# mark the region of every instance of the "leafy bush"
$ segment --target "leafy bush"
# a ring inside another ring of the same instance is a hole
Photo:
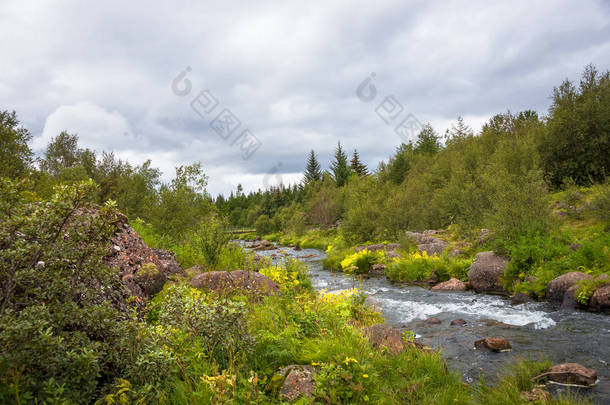
[[[111,207],[95,208],[87,201],[97,189],[92,181],[57,187],[50,201],[38,201],[31,193],[24,191],[25,183],[0,179],[0,238],[2,245],[0,252],[0,283],[3,287],[0,298],[0,402],[7,403],[35,401],[40,403],[57,399],[79,403],[89,403],[101,385],[121,376],[138,378],[136,362],[142,360],[151,366],[146,371],[162,377],[165,373],[169,359],[155,354],[154,339],[142,331],[140,326],[127,315],[125,304],[126,294],[116,275],[116,270],[105,268],[101,260],[107,253],[109,237],[115,231],[116,211]]]
[[[252,343],[252,338],[247,329],[247,308],[243,302],[207,295],[200,290],[184,285],[173,285],[164,290],[155,300],[151,308],[151,319],[155,320],[157,325],[165,330],[177,329],[185,332],[187,340],[191,341],[196,340],[204,352],[208,353],[218,364],[226,366],[230,356],[237,352],[250,350]]]
[[[334,362],[322,364],[319,371],[314,377],[315,384],[315,390],[314,394],[318,399],[330,404],[339,403],[359,403],[368,402],[370,399],[367,394],[370,390],[369,384],[371,384],[368,373],[368,367],[361,365],[357,359],[349,357],[342,358],[335,358]]]
[[[364,249],[354,253],[344,258],[340,263],[342,270],[347,273],[358,274],[365,274],[369,272],[372,265],[383,261],[385,257],[385,252],[381,250],[377,251],[371,251]]]
[[[392,261],[386,269],[386,274],[391,280],[409,282],[426,280],[430,278],[434,271],[438,277],[439,281],[443,281],[453,277],[463,280],[467,278],[468,269],[472,263],[471,259],[450,258],[444,255],[440,256],[437,255],[429,256],[425,251],[421,253],[418,252],[410,254],[403,258],[397,258]]]

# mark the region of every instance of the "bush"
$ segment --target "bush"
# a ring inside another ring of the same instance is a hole
[[[200,290],[184,285],[175,285],[168,288],[155,298],[150,317],[161,327],[166,330],[179,329],[186,333],[185,339],[192,342],[196,340],[203,351],[207,353],[220,365],[226,366],[231,356],[235,353],[240,351],[247,352],[252,347],[252,337],[248,332],[246,319],[247,309],[244,303],[223,298],[207,295]]]
[[[363,249],[344,258],[340,263],[342,270],[347,273],[358,274],[365,274],[369,272],[372,265],[374,264],[381,263],[385,257],[385,251],[370,251],[366,249]]]
[[[450,258],[446,256],[429,256],[425,251],[422,253],[416,252],[401,258],[394,259],[386,269],[386,276],[392,280],[407,282],[420,281],[429,279],[434,271],[438,277],[439,281],[444,281],[450,278],[457,278],[463,280],[467,280],[468,269],[472,263],[471,259]]]
[[[23,190],[25,184],[0,179],[0,238],[2,245],[0,252],[0,284],[4,286],[0,298],[0,403],[41,402],[59,399],[77,403],[89,403],[102,385],[118,377],[129,375],[136,376],[133,364],[139,359],[151,360],[154,343],[142,333],[140,326],[129,318],[125,307],[126,292],[116,276],[116,271],[102,266],[102,258],[107,254],[110,235],[114,233],[117,214],[113,207],[96,208],[87,202],[97,188],[91,181],[56,188],[53,197],[47,201],[39,201],[30,193]],[[163,376],[166,369],[165,357],[149,362],[156,375]]]

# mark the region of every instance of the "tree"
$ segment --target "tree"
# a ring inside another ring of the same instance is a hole
[[[311,150],[308,159],[304,175],[304,183],[307,184],[314,182],[320,181],[322,177],[321,167],[316,157],[314,150]]]
[[[440,151],[441,147],[439,140],[440,138],[430,124],[425,124],[422,129],[418,135],[418,138],[415,145],[415,152],[419,154],[435,154]]]
[[[369,174],[366,165],[361,162],[357,150],[355,149],[353,153],[352,158],[350,162],[350,169],[354,172],[360,177],[363,177],[368,175]]]
[[[452,128],[447,130],[445,135],[446,143],[448,144],[470,137],[474,135],[473,131],[464,121],[463,117],[458,116],[456,124],[452,124]]]
[[[24,174],[32,164],[32,152],[27,144],[31,137],[31,135],[27,129],[21,127],[15,111],[10,112],[6,111],[0,111],[0,177],[16,178]]]
[[[586,184],[597,181],[603,181],[610,169],[610,72],[599,73],[594,66],[588,65],[583,73],[579,88],[575,87],[570,81],[566,80],[553,92],[553,99],[549,112],[547,131],[542,138],[538,148],[547,180],[554,186],[559,186],[569,177],[578,184]]]
[[[348,180],[350,175],[350,171],[348,165],[348,161],[347,156],[343,150],[340,143],[338,141],[338,145],[334,155],[334,160],[331,164],[331,170],[333,174],[333,177],[338,187],[341,187],[346,184]]]

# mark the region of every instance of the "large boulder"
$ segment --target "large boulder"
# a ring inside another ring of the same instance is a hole
[[[474,347],[477,349],[486,349],[495,352],[500,352],[507,351],[511,350],[511,346],[508,340],[504,338],[484,338],[474,342]]]
[[[162,266],[160,270],[164,274],[169,275],[174,274],[178,274],[183,275],[184,271],[178,263],[173,252],[167,250],[161,249],[157,249],[153,248],[152,250],[157,256]]]
[[[432,287],[431,290],[450,291],[465,291],[467,288],[466,284],[460,280],[455,278],[451,278],[450,280],[443,282],[440,283]]]
[[[190,283],[194,288],[207,289],[217,291],[222,291],[241,290],[258,295],[271,295],[279,290],[279,285],[261,273],[241,270],[234,271],[212,271],[196,275],[191,279]]]
[[[500,281],[500,277],[503,276],[506,267],[508,263],[508,259],[498,256],[492,251],[477,253],[474,263],[470,267],[468,276],[469,282],[473,289],[478,293],[506,293],[506,290]]]
[[[312,366],[306,365],[290,365],[280,370],[279,374],[285,378],[280,391],[280,394],[283,399],[291,402],[301,397],[311,397],[314,389],[315,384],[314,380],[315,370]]]
[[[601,310],[610,310],[610,284],[607,285],[597,288],[591,297],[589,305],[592,309]]]
[[[558,277],[552,280],[547,286],[545,294],[546,300],[557,303],[562,303],[568,289],[581,280],[593,278],[589,275],[581,272],[569,272]]]
[[[167,279],[163,272],[159,271],[154,263],[148,263],[139,268],[133,277],[135,283],[141,288],[145,295],[149,297],[161,291]]]
[[[596,371],[585,367],[577,363],[565,363],[563,364],[555,365],[551,367],[545,372],[533,378],[535,382],[540,382],[543,380],[547,380],[562,384],[573,384],[586,386],[590,386],[595,384],[597,380],[597,375]]]

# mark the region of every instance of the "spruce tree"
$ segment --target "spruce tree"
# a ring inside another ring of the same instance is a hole
[[[347,156],[343,150],[340,143],[339,141],[334,157],[334,160],[331,164],[331,170],[333,174],[333,177],[338,187],[341,187],[346,184],[350,175],[350,170],[348,166],[348,161]]]
[[[359,155],[356,149],[355,149],[352,156],[351,163],[350,167],[352,171],[356,173],[359,177],[363,177],[368,175],[369,174],[366,165],[362,163],[359,157]]]
[[[314,150],[311,150],[307,163],[306,168],[304,175],[304,183],[307,184],[314,182],[320,181],[322,177],[321,167],[317,160]]]

